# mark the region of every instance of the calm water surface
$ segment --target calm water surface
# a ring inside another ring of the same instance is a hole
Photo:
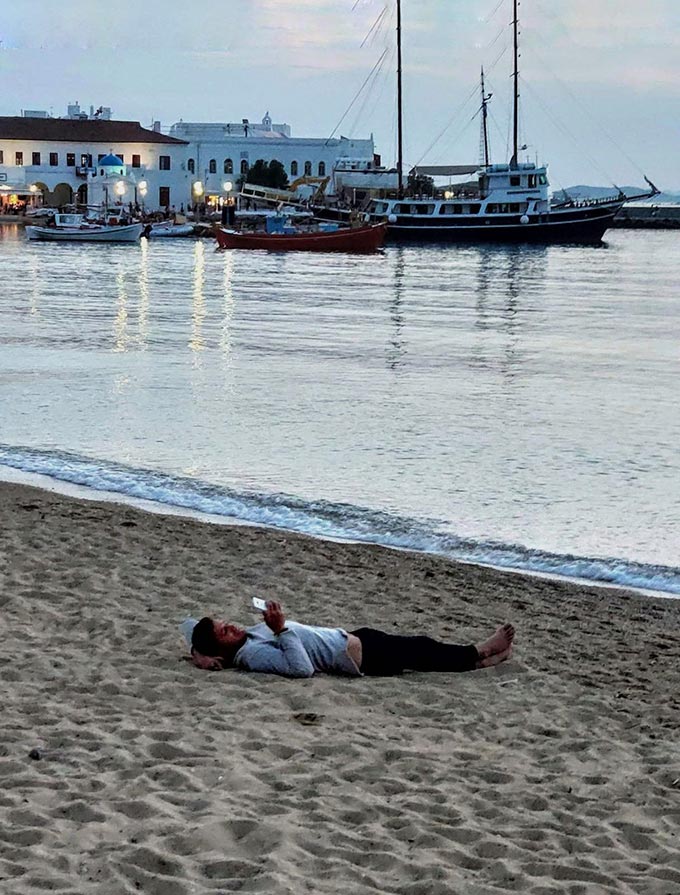
[[[343,535],[509,566],[554,572],[680,593],[680,298],[680,233],[612,230],[604,247],[392,247],[373,257],[215,251],[211,241],[167,240],[120,246],[28,243],[18,227],[0,229],[0,464],[129,495],[319,534]]]

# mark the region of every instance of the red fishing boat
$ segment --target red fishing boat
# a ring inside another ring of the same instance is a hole
[[[387,226],[386,222],[356,227],[339,228],[331,230],[284,232],[259,232],[230,230],[220,227],[216,229],[215,233],[220,249],[257,249],[277,252],[282,251],[307,251],[361,253],[373,253],[381,247],[385,238]]]

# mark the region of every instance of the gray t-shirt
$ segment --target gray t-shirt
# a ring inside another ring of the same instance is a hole
[[[234,667],[257,672],[272,673],[294,677],[310,677],[316,672],[322,672],[358,676],[362,673],[347,652],[348,636],[344,629],[313,626],[288,621],[284,632],[276,636],[264,622],[246,629],[248,638],[234,658]],[[187,619],[179,627],[191,647],[191,634],[196,623],[194,619]]]

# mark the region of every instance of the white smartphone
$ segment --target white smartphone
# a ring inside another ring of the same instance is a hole
[[[267,608],[266,601],[262,599],[257,597],[252,597],[252,603],[253,607],[259,611],[264,612]]]

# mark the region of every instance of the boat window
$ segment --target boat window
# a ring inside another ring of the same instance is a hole
[[[311,176],[312,172],[312,165],[311,161],[305,161],[304,166],[304,176]]]
[[[480,210],[480,204],[472,204],[468,206],[463,206],[463,213],[478,214]]]
[[[375,205],[375,213],[379,214],[387,213],[388,207],[387,203],[381,202],[377,202]]]
[[[542,185],[546,185],[547,183],[547,176],[544,174],[540,174],[538,177],[539,184]]]
[[[224,174],[233,174],[233,160],[230,158],[224,158]],[[192,170],[193,172],[193,167]]]
[[[321,161],[318,164],[318,176],[325,176],[325,162]]]
[[[440,214],[449,215],[457,214],[461,214],[462,205],[458,204],[443,204],[440,208]]]
[[[217,169],[216,159],[210,159],[209,162],[209,173],[216,173]]]
[[[528,187],[531,188],[535,188],[536,186],[536,175],[532,174],[528,176]]]
[[[298,175],[298,162],[296,161],[292,161],[291,163],[290,170],[291,176],[295,176],[294,177]]]
[[[434,205],[426,204],[416,204],[412,205],[410,210],[411,214],[423,215],[434,214]]]
[[[510,186],[514,186],[517,187],[521,185],[521,179],[519,175],[511,175],[510,178]]]

